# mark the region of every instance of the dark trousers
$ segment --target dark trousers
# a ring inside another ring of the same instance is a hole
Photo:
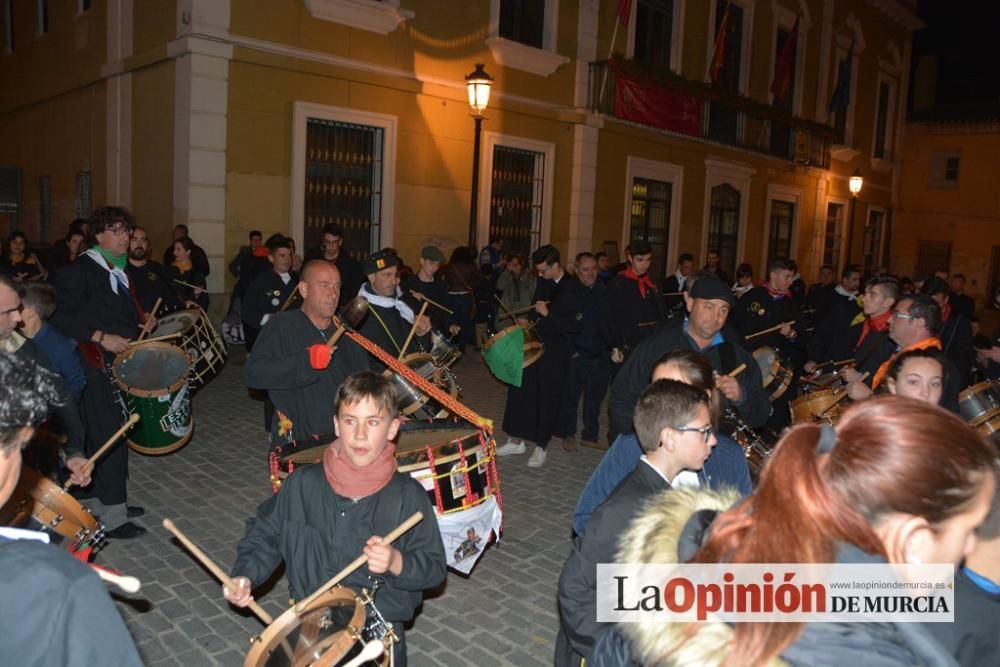
[[[577,354],[571,358],[569,373],[570,381],[565,393],[562,428],[563,437],[575,437],[577,429],[577,418],[581,395],[583,399],[582,417],[583,425],[581,439],[596,442],[598,438],[600,407],[610,382],[610,360],[606,355],[588,356]]]
[[[244,320],[243,323],[245,348],[248,356],[251,352],[255,342],[260,332],[260,328],[251,325]],[[261,393],[264,401],[263,412],[264,430],[269,434],[272,429],[272,421],[274,417],[274,407],[268,396],[266,391]]]
[[[83,363],[87,384],[81,399],[81,411],[86,433],[84,452],[88,457],[94,454],[124,422],[122,407],[109,378],[103,372]],[[93,482],[88,491],[104,505],[118,505],[126,502],[126,487],[128,456],[128,448],[123,437],[96,462],[92,476]]]

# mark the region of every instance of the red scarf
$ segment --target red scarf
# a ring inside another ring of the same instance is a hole
[[[324,452],[323,463],[327,480],[335,492],[344,497],[355,499],[366,497],[376,493],[389,483],[397,468],[394,443],[389,442],[378,458],[364,468],[355,466],[342,452],[344,445],[338,437]]]
[[[866,318],[860,336],[854,350],[858,350],[866,337],[871,331],[880,332],[888,331],[889,324],[892,317],[892,311],[891,309],[880,315]]]
[[[950,302],[944,305],[941,309],[941,322],[947,322],[952,311]]]
[[[647,291],[651,290],[655,290],[655,286],[648,273],[640,276],[635,273],[631,266],[630,266],[620,273],[624,277],[637,282],[641,297],[645,298]]]
[[[255,257],[266,257],[270,254],[267,246],[262,245],[255,248],[251,254]]]
[[[771,297],[777,300],[789,296],[789,290],[783,290],[781,291],[773,289],[768,283],[764,283],[763,285]]]

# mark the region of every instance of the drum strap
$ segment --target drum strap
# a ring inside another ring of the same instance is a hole
[[[369,311],[378,321],[388,337],[392,342],[397,351],[400,355],[402,352],[399,346],[388,327],[375,308],[369,307]]]

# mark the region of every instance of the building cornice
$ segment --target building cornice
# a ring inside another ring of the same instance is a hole
[[[926,25],[919,17],[901,2],[898,0],[866,0],[868,4],[882,12],[886,16],[900,26],[909,31],[915,31],[923,29]]]

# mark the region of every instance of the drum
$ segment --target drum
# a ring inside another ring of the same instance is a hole
[[[494,448],[491,440],[487,440],[479,430],[474,428],[430,428],[414,423],[414,427],[400,431],[396,451],[398,471],[409,474],[425,488],[438,515],[459,511],[478,505],[499,492],[499,479],[496,468]]]
[[[276,446],[269,454],[270,480],[273,492],[277,493],[283,481],[299,466],[318,463],[321,461],[324,452],[332,441],[308,440],[308,447],[296,442]]]
[[[129,447],[142,454],[159,455],[171,453],[188,442],[193,432],[192,406],[188,384],[189,368],[188,356],[179,348],[162,341],[137,344],[117,356],[112,367],[113,380],[121,391],[122,399],[129,414],[139,414],[140,420],[127,437]]]
[[[990,440],[996,446],[1000,449],[1000,409],[980,422],[975,428],[982,436]]]
[[[836,371],[808,377],[803,376],[799,380],[801,390],[805,393],[813,393],[826,390],[842,388],[845,384],[841,373]]]
[[[360,653],[362,646],[358,639],[383,641],[387,649],[381,664],[386,665],[395,635],[387,633],[385,637],[378,637],[366,621],[366,607],[372,603],[370,598],[361,599],[350,590],[340,587],[334,587],[318,598],[301,613],[297,613],[293,607],[289,608],[251,642],[251,647],[245,658],[244,667],[327,667],[343,663]]]
[[[753,351],[753,356],[761,371],[763,382],[763,387],[769,396],[769,400],[773,402],[782,396],[791,384],[794,376],[792,370],[783,366],[780,354],[774,348],[764,346]]]
[[[175,312],[158,319],[156,329],[150,334],[150,338],[180,333],[179,338],[175,342],[187,354],[192,366],[191,385],[193,390],[198,390],[209,382],[220,372],[226,361],[227,353],[224,341],[212,325],[204,311],[199,307]]]
[[[388,369],[383,374],[393,386],[402,414],[420,420],[446,416],[448,413],[435,401],[400,375]],[[441,388],[453,397],[457,397],[459,389],[456,376],[447,368],[436,365],[433,357],[426,353],[412,353],[400,360],[419,375]]]
[[[448,338],[443,335],[440,331],[435,330],[431,332],[432,344],[432,348],[430,354],[438,366],[452,366],[462,355],[461,351],[455,346],[450,343]]]
[[[86,508],[61,487],[31,468],[23,467],[19,481],[9,500],[0,510],[0,525],[19,525],[30,516],[40,523],[44,528],[65,538],[70,551],[75,551],[77,546],[86,542],[99,543],[103,538],[103,527]]]
[[[523,359],[522,368],[526,368],[539,360],[544,353],[544,346],[534,329],[524,324],[519,323],[507,327],[493,335],[485,344],[482,355],[487,356],[490,350],[500,341],[520,328],[524,330]]]
[[[756,485],[762,469],[773,449],[773,445],[768,444],[763,438],[732,411],[727,411],[721,420],[720,430],[730,435],[744,451],[752,481]]]
[[[825,421],[832,424],[836,422],[841,412],[841,406],[846,390],[823,389],[815,391],[795,399],[790,402],[789,406],[792,422],[796,423],[820,421]]]
[[[964,389],[959,395],[959,412],[968,423],[975,426],[986,420],[994,413],[1000,410],[1000,386],[992,380],[987,380]]]

